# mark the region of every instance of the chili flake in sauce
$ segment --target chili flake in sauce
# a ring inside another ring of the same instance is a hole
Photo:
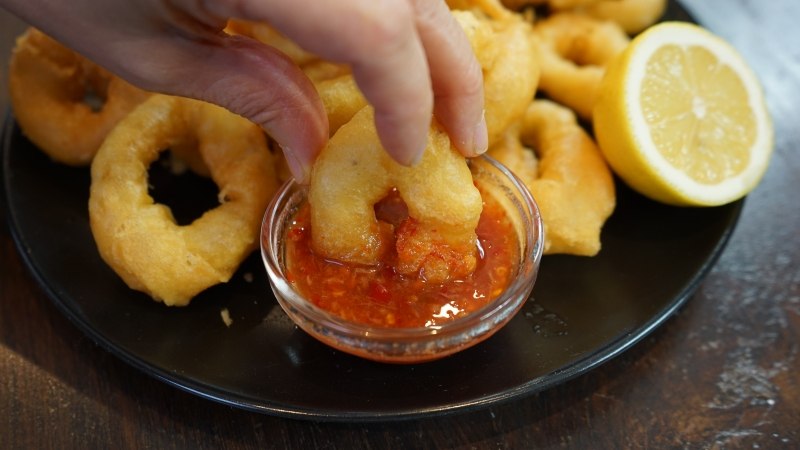
[[[498,297],[510,283],[519,261],[517,233],[502,208],[489,196],[484,195],[483,209],[476,232],[478,239],[478,261],[474,272],[462,278],[439,283],[428,282],[423,277],[402,275],[395,271],[391,255],[378,266],[362,266],[330,260],[315,254],[311,246],[310,214],[308,204],[304,204],[297,212],[286,233],[286,262],[287,278],[297,291],[315,305],[349,321],[381,327],[407,328],[412,327],[435,327],[478,310]],[[398,203],[399,196],[391,195],[375,208],[379,216],[388,214],[387,222],[397,223],[407,211]]]

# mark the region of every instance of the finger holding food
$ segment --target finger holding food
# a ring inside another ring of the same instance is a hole
[[[538,88],[551,99],[575,110],[582,119],[590,120],[600,82],[604,74],[606,65],[625,49],[630,40],[624,31],[614,22],[598,20],[584,15],[563,12],[554,14],[536,23],[535,30],[539,40],[541,55],[541,75]]]
[[[514,13],[503,4],[505,3],[498,0],[447,0],[448,7],[452,10],[462,10],[482,13],[488,17],[495,20],[513,19]]]
[[[612,174],[596,144],[577,121],[575,114],[569,109],[548,100],[537,100],[530,104],[518,126],[512,129],[504,144],[490,150],[489,154],[505,164],[525,182],[540,208],[545,230],[544,254],[560,253],[587,256],[595,256],[601,250],[600,233],[603,225],[615,208],[615,191]]]
[[[512,20],[493,20],[470,11],[452,11],[467,36],[483,71],[485,101],[485,115],[488,132],[488,141],[490,146],[500,139],[505,129],[520,117],[536,92],[540,71],[539,55],[531,25],[520,17],[516,17]]]
[[[383,151],[373,124],[373,111],[367,106],[333,136],[316,161],[312,172],[308,195],[311,214],[312,242],[314,250],[326,257],[354,264],[375,265],[390,251],[398,251],[398,270],[410,274],[422,274],[426,279],[441,281],[469,273],[474,269],[476,261],[476,229],[482,208],[480,194],[473,184],[471,174],[465,160],[451,144],[447,134],[435,125],[431,128],[428,144],[420,162],[410,167],[399,164]],[[388,196],[394,188],[407,206],[408,217],[396,225],[376,218],[375,205]],[[441,261],[450,261],[442,266]]]
[[[642,31],[659,20],[664,13],[667,4],[667,0],[601,0],[586,6],[579,11],[600,20],[610,20],[620,25],[628,34],[633,35]]]

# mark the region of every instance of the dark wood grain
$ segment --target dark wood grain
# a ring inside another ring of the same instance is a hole
[[[673,319],[626,353],[590,373],[542,393],[481,410],[424,420],[362,424],[323,423],[283,419],[234,409],[201,399],[138,372],[91,342],[57,310],[26,271],[3,217],[0,227],[0,449],[67,448],[247,449],[252,448],[578,448],[800,448],[800,167],[800,49],[800,5],[796,1],[694,0],[683,2],[703,24],[732,42],[744,54],[764,83],[776,128],[776,148],[773,162],[762,184],[747,200],[741,220],[725,252],[699,290]],[[7,109],[7,60],[13,40],[25,25],[0,11],[1,109]]]

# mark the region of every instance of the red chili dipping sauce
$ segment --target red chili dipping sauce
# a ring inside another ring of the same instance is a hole
[[[391,256],[376,266],[361,266],[330,260],[315,254],[311,246],[310,212],[307,202],[299,209],[287,230],[286,239],[286,276],[296,290],[316,306],[349,321],[381,327],[397,328],[436,327],[477,310],[496,299],[508,286],[515,275],[519,260],[519,247],[517,234],[502,208],[491,196],[484,195],[482,212],[476,232],[478,239],[478,261],[475,271],[466,277],[441,283],[432,283],[420,277],[401,275],[394,270]],[[389,216],[388,222],[398,222],[407,211],[399,196],[393,193],[375,207],[378,218]]]

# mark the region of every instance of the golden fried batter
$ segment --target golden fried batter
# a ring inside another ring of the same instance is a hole
[[[17,41],[11,60],[9,75],[10,98],[16,120],[25,135],[39,148],[56,161],[73,166],[85,166],[89,164],[110,130],[137,105],[146,99],[149,94],[136,88],[34,28],[29,28]],[[94,106],[84,100],[93,97],[99,104]]]
[[[89,206],[90,225],[101,256],[132,289],[139,290],[168,305],[186,305],[198,293],[215,284],[228,281],[243,259],[257,247],[262,215],[277,186],[273,163],[262,131],[254,124],[219,107],[197,101],[157,94],[138,107],[112,131],[93,161]],[[177,146],[198,151],[219,189],[220,205],[186,226],[177,225],[168,206],[156,203],[148,193],[148,167],[163,150]]]
[[[546,100],[538,100],[531,103],[520,123],[511,129],[502,144],[490,149],[490,154],[509,167],[526,184],[540,208],[546,237],[544,250],[546,254],[563,253],[588,256],[596,255],[601,248],[600,231],[605,221],[615,208],[615,192],[612,174],[595,143],[578,123],[573,112],[566,108]]]

